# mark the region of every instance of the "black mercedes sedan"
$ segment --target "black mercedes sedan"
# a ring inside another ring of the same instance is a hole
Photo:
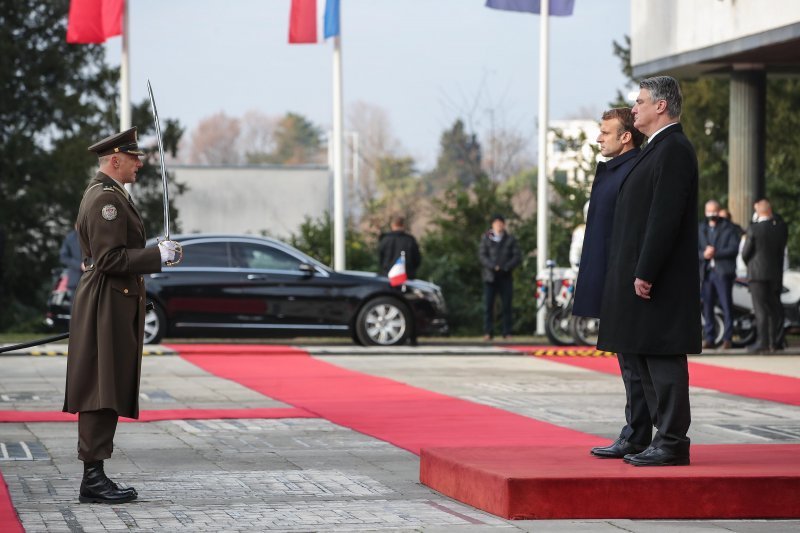
[[[275,239],[247,235],[189,234],[171,237],[183,245],[184,257],[181,263],[145,277],[147,296],[154,306],[147,314],[145,324],[145,343],[157,343],[164,337],[287,337],[317,335],[348,335],[359,345],[400,345],[419,335],[446,334],[448,330],[445,301],[438,286],[422,280],[409,280],[403,287],[391,287],[387,278],[364,272],[334,271],[298,250]],[[70,297],[64,283],[57,282],[51,294],[46,324],[63,327],[69,320]],[[147,246],[156,246],[156,241],[151,239]]]

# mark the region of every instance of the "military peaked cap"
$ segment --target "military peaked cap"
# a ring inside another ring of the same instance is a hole
[[[143,151],[139,150],[137,139],[137,129],[135,126],[127,130],[107,137],[97,142],[89,147],[88,151],[95,153],[99,157],[101,157],[118,153],[126,153],[134,155],[144,155]]]

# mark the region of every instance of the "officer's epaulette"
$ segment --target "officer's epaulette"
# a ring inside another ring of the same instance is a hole
[[[104,185],[103,187],[103,191],[113,192],[116,190],[114,186],[110,185]]]

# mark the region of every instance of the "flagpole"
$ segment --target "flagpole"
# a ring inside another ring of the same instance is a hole
[[[334,246],[333,254],[334,258],[334,270],[340,271],[345,269],[345,224],[344,201],[344,169],[343,146],[343,110],[341,34],[333,36],[333,145],[333,194],[334,201],[333,210]]]
[[[541,0],[540,5],[540,47],[539,72],[538,168],[537,183],[537,273],[545,270],[549,252],[549,217],[548,190],[549,184],[547,168],[547,150],[548,110],[549,68],[548,64],[549,54],[549,0]],[[542,306],[537,314],[536,334],[541,335],[545,333],[544,323],[545,325],[546,307]]]
[[[129,0],[124,0],[123,4],[121,44],[120,73],[120,131],[125,131],[131,127],[130,83],[129,45],[128,41],[129,29]],[[124,184],[129,193],[133,190],[133,184]]]

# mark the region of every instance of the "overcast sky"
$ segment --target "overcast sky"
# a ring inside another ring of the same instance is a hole
[[[534,153],[538,97],[539,16],[484,8],[484,0],[341,0],[345,107],[358,100],[382,107],[390,116],[392,132],[424,171],[434,165],[440,134],[460,116],[467,118],[480,136],[492,121],[529,135]],[[177,118],[190,131],[201,119],[220,111],[235,117],[253,109],[275,116],[297,111],[327,130],[332,122],[331,71],[332,44],[288,45],[287,40],[290,0],[130,0],[131,96],[136,103],[146,98],[146,79],[152,80],[161,118]],[[612,53],[612,40],[621,41],[629,31],[630,0],[576,0],[573,17],[551,17],[551,46],[550,119],[560,119],[599,114],[625,84],[618,60]],[[109,62],[118,65],[121,39],[117,36],[106,43]]]

